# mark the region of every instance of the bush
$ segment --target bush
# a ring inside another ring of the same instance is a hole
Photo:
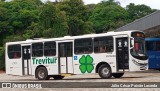
[[[0,47],[0,70],[5,70],[5,48],[4,47]]]

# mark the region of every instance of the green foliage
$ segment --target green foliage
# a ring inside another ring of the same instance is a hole
[[[34,38],[35,34],[36,33],[32,30],[26,30],[22,36],[24,36],[22,37],[26,39],[30,39]]]
[[[38,23],[32,22],[31,27],[30,25],[24,33],[23,32],[23,36],[25,39],[32,38],[39,38],[43,36],[43,30],[42,25],[41,27],[38,21]],[[24,37],[27,35],[29,37]],[[30,34],[31,34],[31,35],[30,36]]]
[[[7,8],[5,8],[0,5],[0,37],[1,35],[0,40],[3,40],[3,38],[6,36],[4,35],[9,28],[9,26],[7,25],[9,25],[8,21],[7,21],[9,17],[6,15],[8,15],[8,11]],[[2,43],[2,41],[0,41],[0,46],[4,45]]]
[[[92,22],[89,23],[88,21],[89,15],[89,9],[88,7],[84,5],[82,0],[67,0],[65,1],[64,1],[58,4],[58,6],[60,9],[61,10],[65,12],[67,16],[67,21],[69,29],[68,30],[68,34],[71,35],[77,35],[82,34],[89,33],[93,32],[92,24],[91,24]],[[86,26],[85,24],[90,24]]]
[[[0,47],[0,68],[1,70],[5,70],[5,48],[4,47]]]
[[[127,5],[126,10],[129,14],[129,20],[130,22],[136,19],[138,19],[152,13],[156,11],[157,10],[152,9],[148,6],[141,4],[143,5],[136,5],[133,3],[129,3],[131,4]]]
[[[106,31],[109,31],[117,28],[125,24],[126,20],[128,16],[128,14],[125,9],[120,6],[115,2],[105,1],[102,2],[96,5],[91,16],[90,17],[90,21],[93,22],[95,31],[98,33]]]
[[[44,37],[58,37],[67,35],[68,26],[67,25],[65,13],[61,11],[51,3],[49,2],[43,6],[42,9],[42,10],[39,16],[40,24],[43,28],[44,29],[43,33]]]
[[[20,35],[9,35],[11,36],[7,36],[4,40],[3,43],[5,44],[7,42],[11,42],[20,41],[24,41],[25,39]]]
[[[27,27],[31,25],[32,22],[38,22],[38,6],[30,0],[12,0],[14,1],[4,3],[3,7],[7,8],[8,10],[8,14],[7,16],[9,17],[8,20],[9,25],[7,25],[11,27],[9,28],[14,31],[10,34],[23,34],[23,33],[27,28]],[[9,29],[8,31],[10,31]]]

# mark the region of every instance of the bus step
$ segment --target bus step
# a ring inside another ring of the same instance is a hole
[[[61,74],[61,76],[71,76],[73,74]]]
[[[119,69],[118,72],[122,72],[129,71],[129,69]]]

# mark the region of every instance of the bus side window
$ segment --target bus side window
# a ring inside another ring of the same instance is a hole
[[[97,37],[95,38],[94,39],[94,51],[95,53],[99,53],[112,52],[113,50],[113,38],[111,37]]]
[[[100,52],[103,52],[101,53],[106,52],[106,47],[105,46],[101,46],[100,48]]]
[[[45,42],[44,45],[44,56],[55,56],[56,54],[56,42],[52,41],[48,41],[50,42]]]
[[[16,45],[18,44],[14,45],[9,45],[8,48],[8,56],[10,59],[14,59],[22,57],[21,56],[21,45]]]
[[[77,54],[85,54],[92,53],[93,52],[92,43],[93,45],[92,40],[92,38],[87,38],[83,39],[75,39],[74,49],[74,53]]]
[[[152,41],[146,41],[146,50],[149,51],[156,51],[156,42]]]
[[[43,43],[39,42],[40,43],[33,43],[32,46],[32,57],[39,57],[43,56]]]
[[[160,51],[160,41],[157,41],[156,44],[156,51]]]
[[[14,54],[14,58],[18,58],[18,56],[16,52]]]
[[[81,53],[80,52],[78,48],[75,50],[75,54]]]

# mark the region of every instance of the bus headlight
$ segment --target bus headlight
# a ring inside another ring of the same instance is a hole
[[[138,66],[147,66],[149,64],[147,63],[140,63],[136,61],[133,59],[132,58],[133,63],[137,65]]]

